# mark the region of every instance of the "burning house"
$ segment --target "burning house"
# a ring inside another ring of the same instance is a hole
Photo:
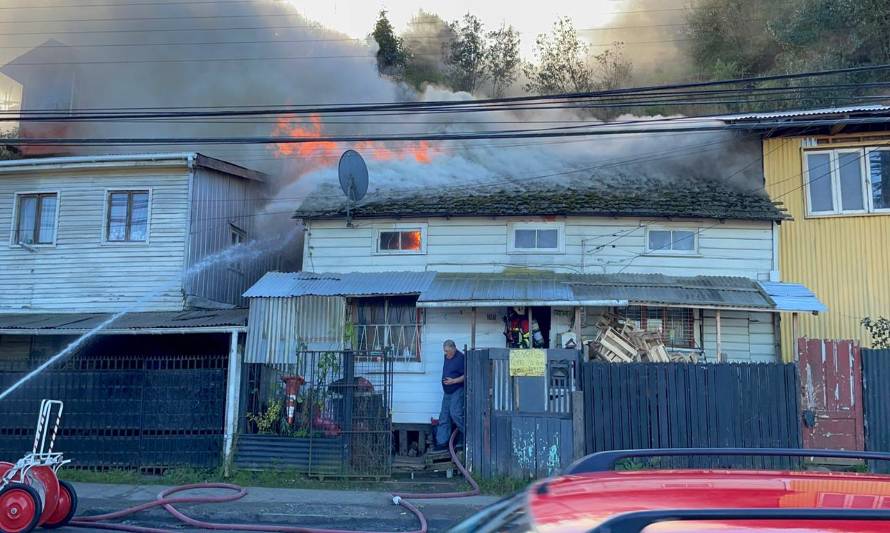
[[[371,195],[354,207],[310,195],[294,215],[305,224],[304,272],[267,274],[247,292],[251,307],[245,362],[270,365],[287,363],[302,351],[352,349],[368,357],[379,356],[393,361],[392,414],[402,450],[425,449],[424,430],[438,414],[441,394],[442,341],[452,339],[467,350],[537,348],[565,359],[568,348],[584,359],[722,362],[779,362],[779,329],[780,313],[824,309],[808,290],[795,286],[804,297],[790,301],[780,296],[789,285],[778,280],[777,229],[788,216],[764,194],[712,179],[673,179],[667,188],[664,182],[642,178],[603,185],[604,180],[591,175],[585,187],[531,187],[520,190],[457,187],[436,192],[415,190],[395,196]],[[566,373],[551,373],[540,394],[563,387],[567,394],[574,390],[572,366]],[[528,409],[570,409],[569,403],[540,405]]]

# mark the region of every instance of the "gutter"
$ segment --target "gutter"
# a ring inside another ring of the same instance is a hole
[[[137,335],[144,334],[159,335],[166,334],[225,333],[247,333],[247,326],[217,326],[199,327],[162,328],[106,329],[98,331],[96,335]],[[77,336],[88,333],[91,329],[66,329],[54,328],[40,329],[9,328],[0,330],[0,334],[5,335],[68,335]]]
[[[527,301],[519,300],[453,300],[449,301],[417,301],[417,307],[430,308],[484,307],[527,306],[525,307],[543,306],[570,307],[583,306],[588,307],[621,307],[629,305],[627,300],[567,300],[563,301],[555,300],[531,300]]]

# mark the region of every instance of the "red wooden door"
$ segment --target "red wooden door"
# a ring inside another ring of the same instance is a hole
[[[801,408],[803,412],[803,443],[806,448],[863,450],[864,435],[860,349],[858,343],[848,340],[826,340],[799,338],[798,343],[799,365],[801,388]]]

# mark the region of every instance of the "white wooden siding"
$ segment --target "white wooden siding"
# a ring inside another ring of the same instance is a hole
[[[721,352],[725,353],[729,362],[751,362],[758,363],[779,361],[772,313],[765,313],[734,311],[721,311]],[[717,360],[716,345],[716,311],[704,309],[702,313],[703,317],[703,342],[707,360],[713,362]]]
[[[575,217],[560,220],[565,222],[565,253],[536,253],[508,254],[508,228],[512,222],[541,222],[539,218],[464,218],[448,219],[436,218],[397,222],[427,224],[427,253],[388,255],[372,253],[373,236],[380,227],[392,226],[395,222],[356,221],[353,228],[346,228],[344,221],[311,221],[304,251],[303,267],[316,272],[342,271],[434,270],[441,271],[497,272],[507,267],[544,268],[567,272],[606,273],[622,271],[629,273],[660,273],[683,276],[700,275],[741,276],[766,280],[772,268],[772,223],[733,221],[719,223],[711,220],[667,222],[624,218],[618,219]],[[700,229],[698,254],[687,256],[678,255],[662,256],[645,254],[645,226]]]
[[[177,285],[183,268],[188,206],[188,171],[183,164],[182,168],[151,168],[75,170],[28,171],[0,176],[0,232],[6,240],[0,247],[0,312],[114,312],[141,301],[139,310],[180,310],[183,303],[181,287]],[[57,210],[58,228],[55,246],[39,247],[35,253],[12,244],[9,238],[14,224],[13,211],[15,192],[24,191],[59,191]],[[107,189],[151,189],[149,240],[145,243],[104,243],[106,193]]]

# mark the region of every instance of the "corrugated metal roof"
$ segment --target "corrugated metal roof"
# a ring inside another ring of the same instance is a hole
[[[572,287],[576,297],[580,300],[625,300],[632,304],[652,304],[772,309],[773,305],[754,280],[741,277],[710,277],[706,276],[686,277],[667,276],[655,274],[634,274],[630,275],[589,275],[572,282]]]
[[[361,296],[384,295],[419,294],[427,289],[435,276],[435,272],[358,272],[342,273],[284,272],[269,272],[243,294],[247,298],[268,297],[324,296]]]
[[[549,302],[563,302],[567,304],[575,302],[575,296],[570,286],[561,278],[552,275],[530,276],[512,276],[508,274],[448,273],[438,273],[429,287],[420,296],[417,302],[430,304],[448,302],[485,302],[495,305],[523,304],[528,305],[539,302],[544,306]]]
[[[811,290],[801,284],[780,282],[760,282],[760,285],[775,303],[775,308],[784,311],[819,312],[826,312],[828,309]]]
[[[580,305],[611,305],[648,304],[759,309],[769,310],[774,308],[773,303],[756,281],[741,277],[680,277],[655,274],[617,274],[595,275],[557,274],[549,272],[516,274],[493,274],[461,273],[438,274],[429,288],[421,294],[418,301],[420,306],[471,305],[475,302],[483,302],[495,305],[501,304]]]
[[[803,110],[792,110],[771,112],[755,113],[722,116],[717,118],[725,121],[758,120],[765,119],[802,117],[826,115],[890,111],[890,106],[875,104],[871,105],[850,106],[829,108],[818,108]]]
[[[225,309],[223,310],[202,310],[175,312],[136,312],[123,315],[105,329],[112,330],[164,329],[215,327],[246,327],[248,313],[248,309]],[[112,314],[102,313],[21,313],[19,314],[0,314],[0,330],[57,330],[86,331],[94,328],[109,318]]]

